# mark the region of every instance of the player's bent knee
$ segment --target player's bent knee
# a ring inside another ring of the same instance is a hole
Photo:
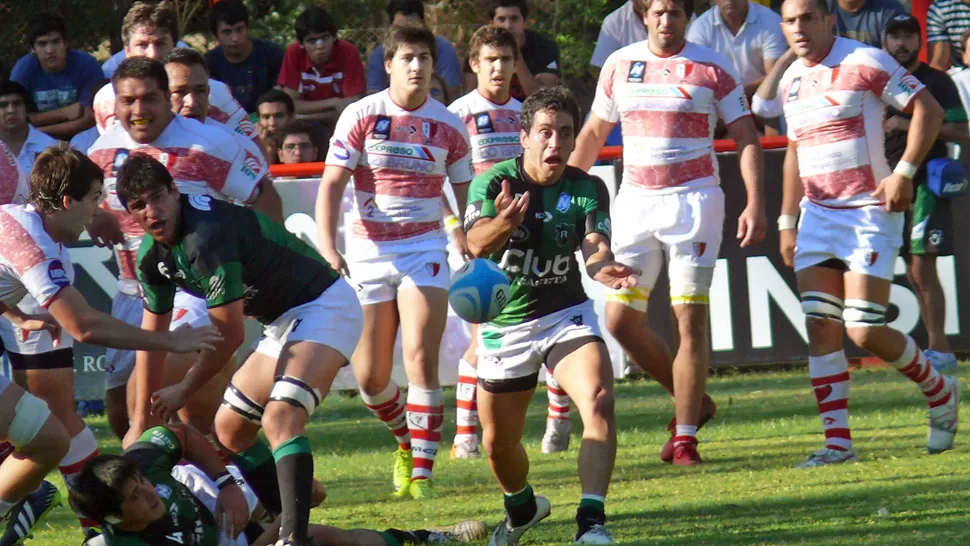
[[[306,411],[307,417],[311,416],[321,401],[320,399],[321,395],[320,390],[312,387],[298,377],[284,375],[275,377],[275,382],[269,398],[272,401],[284,402],[296,408],[301,408]]]
[[[264,407],[254,401],[237,388],[234,384],[230,383],[225,392],[221,406],[229,409],[246,421],[253,424],[260,425],[265,411]]]
[[[816,320],[821,321],[832,321],[835,323],[842,323],[845,310],[845,305],[842,299],[827,293],[812,291],[801,292],[801,308],[808,321]]]

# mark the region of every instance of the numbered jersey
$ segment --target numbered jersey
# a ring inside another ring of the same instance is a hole
[[[26,175],[20,166],[17,158],[7,146],[7,145],[0,140],[0,204],[21,204],[26,201],[29,190],[29,183]]]
[[[245,314],[268,325],[286,311],[314,300],[338,279],[338,274],[327,264],[316,250],[271,219],[254,211],[200,195],[180,197],[182,238],[172,247],[165,246],[146,235],[143,239],[138,257],[138,277],[142,284],[145,308],[156,315],[172,311],[177,287],[206,301],[207,307],[212,308],[243,300]]]
[[[623,182],[652,193],[672,193],[719,184],[718,166],[713,147],[713,136],[718,117],[728,124],[751,114],[742,85],[732,64],[711,49],[687,42],[679,53],[666,57],[658,57],[650,51],[647,41],[626,46],[610,55],[602,69],[591,112],[603,120],[622,123],[623,141]]]
[[[505,326],[520,324],[581,303],[588,299],[582,287],[581,274],[575,253],[588,233],[599,233],[610,240],[611,234],[609,191],[602,180],[573,167],[567,167],[559,181],[551,186],[542,186],[530,179],[522,168],[521,157],[498,164],[485,173],[476,177],[470,188],[464,222],[466,231],[482,218],[494,218],[496,214],[494,200],[501,190],[503,180],[509,180],[513,195],[529,193],[529,208],[523,222],[513,233],[503,249],[489,256],[508,274],[511,284],[510,300],[502,312],[491,324]]]
[[[520,137],[521,128],[520,121],[521,102],[511,97],[506,103],[499,105],[488,100],[476,89],[453,102],[448,108],[463,121],[469,134],[474,171],[476,175],[483,173],[499,162],[519,156],[522,152]]]
[[[137,295],[137,278],[135,271],[137,251],[144,233],[118,200],[116,185],[116,177],[118,170],[130,154],[135,152],[150,155],[167,167],[181,193],[188,195],[207,195],[219,199],[242,203],[248,203],[257,196],[259,184],[270,171],[261,152],[251,144],[242,143],[237,136],[222,128],[203,125],[197,121],[176,115],[169,125],[153,143],[145,144],[136,143],[119,124],[115,124],[95,142],[87,154],[104,172],[106,199],[101,206],[116,216],[125,235],[125,242],[115,247],[120,274],[119,289],[130,295]]]
[[[172,476],[172,470],[182,458],[183,450],[179,439],[165,427],[156,427],[148,430],[124,452],[123,457],[135,463],[143,475],[155,486],[155,490],[165,509],[165,515],[138,533],[131,533],[106,524],[104,530],[107,546],[217,546],[219,542],[219,533],[214,515],[187,487]]]
[[[796,142],[799,172],[806,197],[814,202],[825,206],[843,208],[881,204],[880,200],[871,196],[880,181],[891,173],[884,149],[885,133],[883,126],[886,104],[904,112],[924,86],[887,53],[850,39],[836,38],[830,53],[819,63],[809,67],[800,58],[785,71],[780,84],[779,96],[783,102],[789,140]]]
[[[451,184],[465,184],[473,178],[468,133],[460,119],[443,105],[431,98],[415,110],[404,109],[393,102],[387,89],[351,104],[341,115],[335,129],[326,160],[327,166],[339,166],[352,171],[355,191],[354,202],[348,224],[348,253],[356,260],[398,253],[444,250],[447,238],[442,228],[443,211],[442,188],[446,175]]]
[[[74,272],[69,255],[65,247],[51,239],[44,228],[40,215],[29,205],[1,205],[0,210],[0,300],[8,307],[15,307],[28,293],[45,309],[62,289],[73,284]]]

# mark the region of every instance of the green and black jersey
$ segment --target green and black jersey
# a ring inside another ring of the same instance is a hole
[[[140,533],[131,533],[106,525],[104,530],[107,546],[218,546],[220,534],[213,514],[187,487],[172,476],[172,470],[182,458],[183,452],[179,439],[165,427],[156,427],[148,430],[124,452],[123,457],[134,462],[145,477],[153,484],[158,495],[165,508],[165,516],[151,524]]]
[[[581,303],[588,299],[582,286],[581,274],[575,253],[580,247],[583,239],[590,233],[600,233],[608,239],[612,236],[609,212],[610,201],[607,187],[601,179],[570,166],[566,168],[558,182],[549,186],[539,185],[524,172],[521,156],[497,164],[474,179],[470,186],[464,224],[467,232],[481,218],[496,217],[494,200],[501,191],[503,181],[508,179],[513,194],[529,193],[529,208],[523,222],[510,237],[504,248],[487,257],[499,264],[508,275],[511,283],[510,301],[498,317],[490,323],[499,327],[520,324]]]
[[[181,212],[178,242],[172,248],[158,242],[149,235],[144,236],[139,252],[137,273],[143,287],[145,308],[153,313],[162,314],[172,311],[176,287],[206,300],[207,308],[219,307],[240,299],[244,300],[245,314],[267,325],[290,309],[314,300],[338,279],[338,275],[312,247],[269,218],[251,210],[203,196],[194,195],[180,197]]]

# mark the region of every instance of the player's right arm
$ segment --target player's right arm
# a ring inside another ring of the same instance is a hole
[[[778,222],[780,251],[784,263],[789,267],[794,267],[794,254],[797,235],[797,220],[800,213],[800,202],[804,193],[799,174],[797,153],[797,143],[793,140],[789,140],[783,165],[783,188],[781,210]]]
[[[775,62],[771,69],[766,75],[754,95],[752,101],[752,113],[764,118],[775,118],[781,116],[783,112],[783,103],[777,94],[784,74],[790,65],[798,58],[790,48]]]
[[[139,438],[144,431],[154,426],[159,426],[165,424],[157,417],[151,414],[151,395],[162,387],[166,368],[167,353],[156,351],[138,351],[130,382],[133,388],[133,396],[129,430],[123,440],[123,447],[126,447]],[[141,329],[152,332],[168,332],[171,323],[172,311],[157,314],[144,309]]]
[[[336,247],[338,223],[340,216],[340,206],[345,188],[356,168],[364,146],[365,131],[364,124],[366,120],[361,114],[358,107],[347,108],[341,115],[335,127],[326,158],[325,167],[318,192],[315,207],[315,216],[317,221],[319,252],[335,270],[345,275],[350,275],[346,263]]]
[[[613,95],[613,82],[617,64],[616,55],[611,55],[605,64],[601,72],[590,114],[577,138],[575,149],[568,159],[568,164],[587,171],[593,166],[603,146],[619,120],[619,111]]]
[[[474,256],[481,257],[494,253],[504,247],[511,235],[524,219],[529,203],[529,193],[513,195],[509,181],[493,176],[487,172],[473,180],[468,199],[469,203],[465,216],[465,227],[469,250]]]

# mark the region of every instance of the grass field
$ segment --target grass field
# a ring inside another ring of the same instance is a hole
[[[897,373],[879,368],[854,371],[851,402],[853,435],[861,463],[806,470],[791,468],[823,444],[820,428],[805,370],[748,375],[732,374],[711,379],[708,390],[719,404],[718,417],[702,431],[700,450],[706,464],[692,468],[674,468],[658,460],[672,406],[659,387],[647,382],[629,382],[617,386],[619,453],[607,506],[609,528],[618,544],[805,544],[954,545],[970,543],[970,438],[958,436],[957,450],[934,456],[926,455],[926,405],[916,387]],[[436,475],[438,498],[426,503],[390,500],[391,436],[358,400],[333,395],[314,416],[310,435],[315,451],[316,476],[328,487],[329,500],[311,515],[312,521],[345,527],[412,528],[474,518],[493,525],[503,517],[501,495],[484,460],[449,462],[447,455],[455,420],[450,409]],[[541,390],[530,408],[525,444],[532,461],[531,484],[553,502],[553,515],[525,537],[523,544],[568,544],[575,528],[573,519],[580,492],[575,471],[581,425],[577,422],[569,452],[545,456],[538,450],[545,419],[545,393]],[[75,519],[61,507],[28,545],[75,546],[81,541]],[[111,437],[103,419],[92,419],[91,423],[105,452],[116,452],[120,445]],[[453,409],[454,390],[448,406]]]

